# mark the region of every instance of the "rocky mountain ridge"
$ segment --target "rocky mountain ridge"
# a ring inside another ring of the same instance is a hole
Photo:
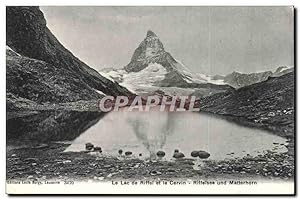
[[[124,67],[125,71],[130,73],[131,72],[139,72],[143,70],[152,64],[158,64],[165,68],[165,78],[160,81],[155,83],[155,85],[168,87],[171,86],[181,86],[179,87],[187,86],[191,78],[184,73],[189,73],[189,70],[185,68],[182,64],[173,58],[169,52],[166,52],[162,43],[156,34],[152,30],[148,30],[145,38],[134,52],[134,53],[129,64]]]
[[[7,93],[13,93],[16,97],[20,97],[37,102],[64,102],[102,98],[103,95],[128,95],[132,94],[127,89],[112,81],[102,76],[96,71],[85,64],[76,57],[60,43],[47,27],[45,17],[38,7],[16,6],[6,6],[6,39],[7,48],[6,52],[7,70]]]
[[[279,77],[270,77],[265,81],[257,83],[237,89],[233,92],[228,92],[216,94],[202,99],[200,101],[200,107],[201,111],[213,113],[226,117],[226,119],[231,119],[245,125],[264,128],[277,134],[284,137],[293,139],[294,135],[294,97],[295,93],[294,86],[294,80],[295,76],[293,71]]]
[[[242,73],[234,71],[234,72],[225,76],[219,75],[213,76],[213,80],[218,80],[224,82],[224,84],[227,84],[235,88],[239,88],[250,85],[267,80],[270,77],[278,77],[291,72],[294,71],[294,67],[282,66],[277,68],[274,72],[270,71],[261,72],[249,73]]]

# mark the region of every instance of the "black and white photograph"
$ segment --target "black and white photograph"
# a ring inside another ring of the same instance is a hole
[[[6,6],[6,194],[99,194],[116,195],[121,194],[144,195],[295,195],[295,97],[295,11],[293,6]]]

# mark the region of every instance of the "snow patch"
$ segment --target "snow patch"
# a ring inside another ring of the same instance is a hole
[[[190,74],[185,73],[186,77],[185,80],[189,83],[199,83],[197,84],[209,83],[219,85],[225,85],[226,83],[221,79],[217,80],[213,80],[212,78],[213,77],[208,75],[197,73],[193,74],[189,73]]]
[[[101,91],[94,89],[97,93],[105,96],[107,95]]]
[[[107,79],[108,79],[113,82],[115,82],[115,80],[107,73],[102,72],[98,71],[99,74]]]
[[[175,60],[178,64],[176,67],[176,68],[179,72],[185,76],[184,78],[187,83],[200,83],[198,84],[205,83],[209,83],[219,85],[225,85],[224,81],[222,80],[213,80],[211,76],[206,75],[198,73],[194,73],[189,70],[183,63],[178,60],[175,59]]]
[[[150,63],[147,67],[142,70],[138,72],[132,72],[128,73],[123,69],[117,69],[106,72],[106,75],[112,78],[122,86],[126,88],[133,93],[139,94],[144,93],[151,92],[155,92],[156,90],[160,90],[164,91],[167,95],[181,94],[188,95],[194,92],[196,88],[188,88],[166,87],[161,87],[155,86],[155,83],[164,80],[167,73],[168,73],[167,69],[163,66],[157,63]],[[173,67],[181,74],[187,83],[197,83],[201,84],[210,83],[217,85],[225,85],[224,80],[213,80],[211,76],[206,75],[192,72],[179,61],[177,60]]]
[[[141,88],[146,87],[152,87],[154,83],[162,80],[165,78],[165,74],[167,74],[167,70],[161,65],[157,63],[150,63],[147,67],[142,70],[138,72],[133,72],[127,73],[124,69],[114,70],[107,72],[106,75],[113,79],[115,79],[119,84],[120,85],[128,89],[130,92],[135,93]]]
[[[123,82],[123,76],[127,76],[125,75],[128,74],[124,69],[114,69],[108,72],[99,72],[102,76],[114,82],[116,82],[121,86],[122,86],[128,90],[132,93],[136,93],[135,91],[135,87],[131,84],[129,84],[125,82]],[[98,93],[100,92],[102,91],[98,91]]]
[[[107,72],[107,75],[114,79],[115,81],[120,82],[123,80],[123,75],[128,73],[124,70],[122,69],[118,70],[114,70]]]
[[[181,67],[176,69],[181,70],[182,70],[182,71],[187,73],[191,73],[189,69],[180,61],[176,59],[175,60],[180,66]]]
[[[18,56],[22,56],[20,54],[16,52],[7,45],[6,46],[6,50],[10,51],[14,53]]]
[[[156,63],[150,63],[147,67],[142,70],[138,72],[133,72],[125,74],[123,74],[123,80],[122,84],[136,86],[143,85],[152,86],[153,84],[154,83],[162,80],[165,78],[165,74],[167,74],[167,70],[161,65]]]
[[[217,85],[226,85],[226,84],[223,79],[219,79],[215,80],[214,81],[213,76],[202,74],[197,73],[196,75],[202,79],[206,80],[208,84],[209,83]]]
[[[294,67],[292,66],[284,66],[280,69],[281,70],[277,72],[279,73],[282,72],[286,70],[291,69]]]
[[[136,86],[128,84],[122,82],[118,84],[122,86],[125,88],[131,92],[131,93],[136,94]]]

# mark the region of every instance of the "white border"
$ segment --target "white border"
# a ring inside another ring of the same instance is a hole
[[[5,13],[5,6],[8,5],[196,5],[200,6],[217,5],[221,6],[225,5],[240,6],[269,5],[275,6],[284,5],[294,5],[299,10],[300,5],[299,0],[243,0],[245,1],[237,0],[180,0],[172,0],[168,1],[156,0],[129,0],[125,1],[119,0],[103,0],[99,1],[93,0],[74,0],[70,1],[64,0],[25,0],[21,1],[11,0],[3,0],[0,2],[1,6],[0,8],[1,20],[0,31],[1,35],[0,44],[2,51],[2,55],[0,71],[1,76],[0,81],[1,86],[0,89],[2,95],[0,95],[1,105],[1,118],[0,122],[2,131],[1,132],[2,136],[1,143],[1,148],[2,152],[1,159],[1,174],[0,172],[1,180],[0,179],[1,187],[0,185],[1,193],[1,199],[6,199],[10,198],[5,194],[5,180],[6,168],[5,164],[6,160],[5,147],[6,146],[5,141],[6,112],[5,107],[6,107],[5,100],[6,93],[5,92],[5,48],[5,31],[5,26],[6,22]],[[299,94],[299,86],[297,83],[297,94]],[[23,197],[20,199],[31,198],[33,197]],[[296,171],[299,173],[299,164]],[[299,57],[299,52],[298,50],[296,57]],[[297,38],[299,38],[299,32],[297,32]],[[299,107],[299,98],[298,98],[297,104]],[[297,120],[297,126],[299,121],[299,116]],[[87,197],[80,197],[81,199],[85,199]],[[297,21],[296,28],[298,25],[298,19]],[[289,197],[281,197],[284,199]],[[297,76],[299,72],[297,69]],[[295,64],[297,68],[297,63],[295,63]],[[297,192],[299,189],[297,186]],[[50,196],[45,198],[51,198]],[[67,197],[70,198],[75,198],[73,197]],[[297,184],[299,187],[299,182]]]
[[[164,6],[171,5],[199,5],[203,6],[216,5],[222,6],[226,5],[231,6],[235,5],[237,6],[241,5],[245,6],[250,5],[277,5],[286,6],[291,5],[295,5],[297,1],[295,0],[251,0],[225,0],[221,1],[215,0],[171,0],[167,1],[157,0],[128,0],[124,1],[120,0],[103,0],[99,1],[93,0],[74,0],[70,1],[66,0],[25,0],[21,1],[15,0],[9,0],[11,1],[6,0],[5,5],[126,5],[130,6],[137,5],[166,5]]]

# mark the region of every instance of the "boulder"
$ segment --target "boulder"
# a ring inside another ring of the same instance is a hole
[[[211,156],[210,155],[208,152],[204,151],[199,151],[198,154],[199,158],[204,159],[206,159]]]
[[[86,150],[90,151],[93,150],[94,146],[92,143],[86,143],[85,146]]]
[[[198,157],[199,155],[199,151],[192,151],[191,154],[192,157]]]
[[[130,151],[126,151],[125,154],[127,156],[132,155],[132,152]]]
[[[96,145],[96,148],[95,146],[93,150],[98,152],[102,153],[102,151],[101,147],[97,147]]]
[[[158,151],[156,154],[157,156],[161,158],[165,156],[165,152],[163,151]]]
[[[119,151],[118,149],[118,152],[121,156],[123,152],[123,151],[121,148]]]
[[[179,152],[174,152],[173,157],[176,158],[176,159],[185,157],[185,155],[183,153]]]

